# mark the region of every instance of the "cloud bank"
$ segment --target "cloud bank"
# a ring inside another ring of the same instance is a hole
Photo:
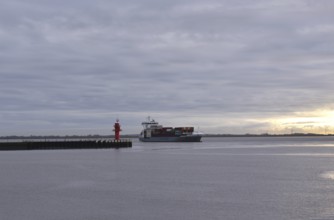
[[[316,1],[310,0],[291,1],[285,0],[232,0],[163,1],[143,0],[113,1],[99,0],[95,1],[79,0],[61,1],[39,0],[29,1],[14,0],[0,2],[0,135],[67,134],[111,133],[113,123],[119,116],[125,133],[139,133],[140,123],[149,115],[166,125],[189,125],[198,126],[206,133],[260,133],[274,130],[272,120],[284,117],[298,117],[298,112],[310,112],[320,109],[333,110],[334,53],[332,49],[334,29],[334,2],[329,0]]]

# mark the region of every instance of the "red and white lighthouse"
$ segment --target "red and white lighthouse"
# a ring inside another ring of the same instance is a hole
[[[120,132],[121,130],[122,132],[121,127],[119,123],[119,119],[117,119],[114,125],[114,127],[113,131],[115,131],[115,140],[120,140]]]

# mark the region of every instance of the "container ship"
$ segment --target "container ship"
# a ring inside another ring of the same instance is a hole
[[[145,142],[200,142],[202,137],[202,135],[198,133],[194,133],[194,127],[164,127],[154,120],[153,119],[151,120],[148,116],[148,120],[144,122],[142,122],[143,129],[140,134],[139,136],[139,140]]]

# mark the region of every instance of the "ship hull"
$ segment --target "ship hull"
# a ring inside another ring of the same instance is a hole
[[[143,138],[145,137],[139,137],[139,140],[143,142],[200,142],[202,137],[203,136],[197,135],[189,135],[187,136],[182,136],[164,137],[149,137]]]

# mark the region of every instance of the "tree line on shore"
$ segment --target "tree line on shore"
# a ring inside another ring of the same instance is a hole
[[[5,136],[0,136],[0,139],[103,139],[114,138],[114,135],[101,135],[96,134],[92,135],[67,135],[63,136],[59,135],[47,135],[43,136],[41,135],[19,136],[15,135]],[[274,134],[265,133],[261,134],[203,134],[203,137],[276,137],[303,136],[334,136],[334,134],[329,134],[307,133],[302,133],[280,134]],[[136,138],[139,136],[136,134],[125,134],[120,137],[124,138]]]

